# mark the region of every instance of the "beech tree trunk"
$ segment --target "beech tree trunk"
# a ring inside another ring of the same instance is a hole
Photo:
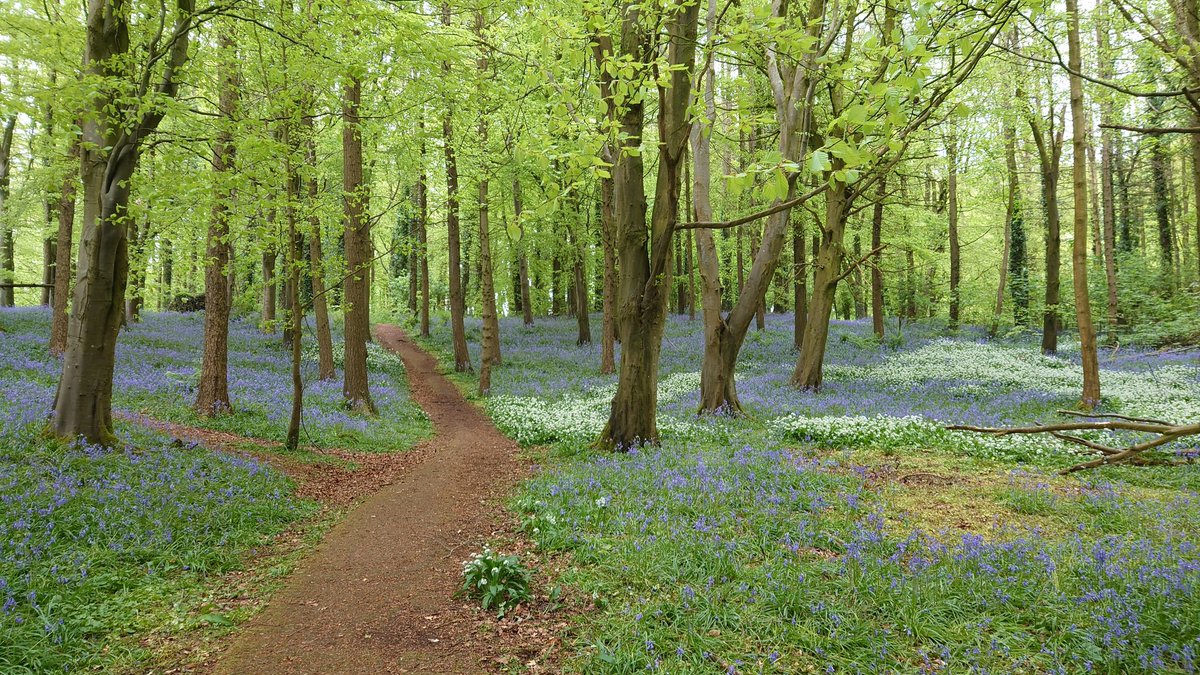
[[[232,411],[228,385],[228,334],[230,311],[228,279],[225,269],[230,265],[231,251],[229,221],[234,192],[231,186],[230,175],[234,169],[235,151],[232,132],[238,99],[239,83],[236,48],[227,25],[218,39],[220,88],[218,107],[219,129],[215,138],[212,163],[215,191],[206,244],[204,334],[203,356],[194,410],[203,417],[219,415]]]
[[[799,357],[791,379],[792,384],[802,389],[817,390],[822,384],[824,355],[827,343],[830,319],[834,304],[844,250],[843,241],[847,212],[850,206],[848,188],[844,183],[835,182],[826,193],[825,223],[821,234],[814,274],[812,297]],[[840,168],[840,162],[834,162],[835,170]]]
[[[73,237],[77,191],[76,182],[79,176],[69,173],[64,176],[59,194],[57,208],[56,274],[53,301],[53,311],[49,350],[54,355],[62,355],[66,349],[68,329],[68,316],[67,309],[71,296]],[[67,156],[77,164],[80,158],[80,145],[77,137],[71,143]]]
[[[423,111],[419,126],[421,133],[421,166],[418,185],[418,208],[419,214],[416,226],[416,235],[419,248],[418,252],[420,281],[419,330],[422,337],[430,337],[430,299],[428,253],[428,180],[426,155],[427,147],[424,116]]]
[[[478,182],[479,239],[480,249],[480,286],[482,329],[481,344],[481,369],[490,381],[490,366],[499,365],[502,361],[492,259],[490,244],[489,217],[489,182],[487,176],[488,169],[486,162],[482,169],[484,173]],[[486,51],[477,62],[480,73],[480,96],[482,101],[483,91],[483,80],[489,67]],[[486,148],[488,133],[487,118],[485,114],[481,114],[479,124],[480,145]],[[484,11],[480,10],[476,12],[476,31],[482,40],[485,23]],[[488,389],[481,378],[480,391],[485,394]]]
[[[806,234],[802,219],[796,219],[793,226],[792,243],[794,277],[794,296],[793,347],[799,353],[806,326],[808,307],[807,271]]]
[[[577,346],[590,345],[592,341],[590,328],[589,307],[586,277],[585,257],[587,253],[585,239],[577,233],[572,233],[568,235],[572,240],[574,257],[573,266],[573,295],[578,332],[577,337]]]
[[[447,179],[447,224],[449,279],[449,298],[455,366],[456,372],[471,371],[472,367],[465,335],[464,317],[465,313],[465,296],[463,286],[461,257],[462,253],[459,213],[459,177],[453,137],[453,99],[447,98],[443,121],[443,141]],[[451,21],[451,7],[446,3],[443,7],[443,24],[449,26]],[[443,73],[448,77],[452,68],[448,60],[443,65]]]
[[[601,356],[600,374],[612,374],[615,370],[615,344],[617,335],[616,302],[618,279],[616,252],[617,225],[615,211],[615,187],[611,171],[609,177],[600,177],[600,204],[601,208],[600,229],[603,263],[602,298]],[[597,77],[601,98],[605,103],[606,118],[609,123],[615,122],[617,109],[613,96],[614,73],[605,67],[605,63],[612,56],[613,46],[608,35],[597,33],[592,38],[593,54],[598,72]],[[601,149],[601,159],[611,165],[616,162],[611,144],[606,143]]]
[[[527,248],[524,224],[522,217],[522,200],[521,185],[519,177],[514,177],[512,184],[512,192],[514,216],[518,232],[518,240],[517,244],[519,299],[523,316],[523,325],[530,328],[534,323],[530,287]]]
[[[1043,206],[1045,213],[1045,251],[1046,273],[1045,304],[1043,313],[1042,352],[1049,355],[1057,353],[1058,313],[1060,297],[1060,220],[1057,197],[1057,188],[1060,172],[1060,165],[1063,136],[1061,117],[1052,111],[1047,118],[1050,126],[1044,133],[1036,113],[1028,117],[1037,149],[1041,176]],[[1056,128],[1055,119],[1057,115],[1059,120]]]
[[[791,224],[790,208],[776,210],[768,215],[761,242],[756,247],[749,275],[744,278],[740,234],[738,241],[738,298],[728,315],[721,317],[722,294],[715,248],[711,233],[704,229],[698,232],[705,324],[705,349],[701,372],[700,412],[740,413],[741,407],[736,391],[735,374],[736,362],[751,321],[756,319],[760,329],[765,323],[765,296],[775,272]],[[779,150],[785,161],[800,162],[807,152],[806,131],[811,112],[812,78],[816,75],[814,66],[817,54],[810,51],[799,64],[778,63],[774,49],[769,49],[767,65],[779,127]],[[704,221],[711,218],[708,190],[710,178],[710,156],[708,134],[694,128],[692,136],[696,165],[697,220]],[[807,35],[815,40],[823,27],[820,19],[824,10],[824,0],[811,0],[807,9]],[[716,120],[714,79],[711,67],[706,75],[705,102],[707,122],[710,128]],[[786,195],[774,201],[774,208],[795,199],[796,177],[789,175]],[[716,2],[709,1],[707,22],[710,42],[715,36]],[[786,18],[786,3],[774,2],[771,10],[778,19]]]
[[[672,275],[672,237],[676,224],[683,166],[689,133],[688,114],[696,49],[698,2],[670,8],[662,19],[669,41],[666,50],[667,69],[662,73],[667,86],[659,86],[659,153],[654,208],[647,228],[647,205],[644,190],[644,163],[639,149],[644,119],[644,101],[640,98],[627,99],[617,115],[622,133],[613,171],[617,247],[621,272],[617,309],[622,348],[619,378],[608,421],[599,440],[600,445],[621,450],[658,439],[656,418],[659,357]],[[641,25],[641,5],[625,4],[621,34],[621,57],[631,59],[635,68],[644,69],[653,38]]]
[[[12,146],[17,118],[14,114],[5,121],[3,130],[0,134],[0,283],[11,284],[15,282],[15,245],[14,232],[7,213],[9,205],[12,158]],[[0,287],[0,307],[14,307],[15,289],[9,285]]]
[[[276,262],[277,252],[274,243],[268,243],[262,254],[262,272],[263,276],[261,328],[267,334],[275,332],[277,291],[276,268]],[[269,231],[268,237],[275,238],[277,234],[274,229],[275,212],[273,208],[267,215],[267,220]]]
[[[1074,200],[1072,265],[1073,271],[1073,286],[1078,328],[1080,334],[1083,381],[1081,405],[1090,410],[1099,403],[1101,394],[1096,339],[1092,322],[1088,284],[1088,204],[1086,166],[1087,129],[1083,98],[1081,54],[1077,0],[1066,0],[1068,28],[1070,106],[1072,121],[1073,166],[1072,171]]]
[[[1016,168],[1015,147],[1016,143],[1015,130],[1011,124],[1005,121],[1002,132],[1005,146],[1006,169],[1008,180],[1008,188],[1003,239],[1003,245],[996,302],[992,322],[989,328],[989,335],[994,337],[998,332],[1003,310],[1012,243],[1013,223],[1019,186]]]
[[[370,340],[370,287],[372,266],[371,251],[370,219],[366,217],[367,187],[363,182],[362,146],[360,114],[361,100],[361,81],[356,77],[349,77],[343,88],[342,129],[345,254],[347,273],[344,283],[344,365],[343,397],[347,406],[354,411],[373,415],[377,412],[369,390],[366,343]]]
[[[873,209],[871,232],[871,246],[874,253],[872,257],[871,280],[871,310],[873,331],[877,338],[882,340],[885,334],[882,259],[882,227],[886,196],[886,176],[882,176],[879,181],[876,199]]]
[[[298,448],[302,418],[304,389],[301,371],[301,336],[303,313],[299,295],[300,279],[300,251],[294,217],[288,217],[286,260],[288,273],[285,284],[288,308],[286,316],[288,328],[284,333],[289,336],[288,344],[291,360],[292,402],[285,444],[287,450],[294,451]]]
[[[1119,316],[1118,284],[1115,260],[1115,223],[1116,217],[1113,175],[1115,168],[1113,160],[1113,129],[1101,128],[1100,164],[1101,213],[1103,244],[1102,250],[1106,282],[1106,323],[1108,342],[1115,342]],[[1096,23],[1097,50],[1099,55],[1099,76],[1104,79],[1111,79],[1113,75],[1112,57],[1109,51],[1108,36],[1107,6],[1102,2],[1099,6],[1100,18]],[[1111,124],[1113,120],[1113,107],[1107,96],[1101,100],[1101,124]],[[1200,157],[1200,135],[1192,135],[1193,157]],[[1197,192],[1197,204],[1200,208],[1200,191]]]
[[[80,245],[78,271],[61,378],[56,395],[52,429],[59,438],[70,440],[81,438],[91,444],[112,445],[118,440],[113,435],[111,405],[115,351],[128,275],[128,243],[125,223],[129,198],[129,182],[135,170],[142,140],[160,124],[165,112],[161,106],[139,113],[137,101],[117,100],[111,92],[92,97],[93,114],[85,116],[82,132],[85,201],[84,230]],[[128,16],[125,0],[89,0],[86,34],[86,69],[95,76],[128,80],[127,59],[130,50]],[[177,0],[175,24],[163,74],[156,90],[160,95],[174,96],[177,88],[176,74],[186,60],[194,10],[194,0]],[[148,58],[163,58],[163,54],[150,54]]]
[[[958,227],[958,199],[957,176],[958,172],[957,139],[954,123],[951,121],[947,147],[947,184],[948,200],[947,204],[950,263],[949,277],[950,287],[949,312],[949,330],[958,331],[960,318],[960,303],[959,288],[961,277],[961,254]]]
[[[313,114],[310,108],[304,118],[306,129],[306,161],[309,171],[306,183],[307,206],[309,215],[308,242],[309,270],[312,286],[312,301],[318,347],[318,378],[323,381],[336,379],[336,372],[333,356],[333,346],[328,308],[327,291],[324,274],[324,261],[321,223],[317,208],[319,193],[317,181],[316,149],[313,125]]]

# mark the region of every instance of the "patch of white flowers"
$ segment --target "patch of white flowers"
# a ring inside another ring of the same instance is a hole
[[[938,448],[995,459],[1023,460],[1033,457],[1075,456],[1080,454],[1076,447],[1045,436],[992,436],[947,430],[940,423],[918,416],[844,416],[810,417],[791,414],[768,421],[768,428],[773,434],[783,438],[821,447],[849,448],[860,447],[889,449],[912,448]]]
[[[1037,351],[1004,346],[940,339],[914,351],[895,355],[878,365],[859,369],[860,375],[894,386],[912,386],[936,380],[957,380],[959,392],[984,396],[1001,389],[1033,389],[1067,397],[1079,395],[1082,387],[1082,367],[1065,359],[1043,355]],[[1200,362],[1194,367],[1170,364],[1147,372],[1134,372],[1104,369],[1101,373],[1102,394],[1110,407],[1130,415],[1158,418],[1178,422],[1200,419]]]
[[[616,383],[595,388],[583,395],[569,396],[553,401],[547,401],[541,398],[501,395],[489,397],[486,404],[489,414],[503,432],[523,445],[540,444],[564,441],[571,442],[589,442],[597,438],[608,419],[611,401],[616,389]],[[660,380],[658,388],[659,404],[668,403],[699,389],[699,373],[677,373]],[[699,435],[712,432],[710,426],[691,420],[683,420],[666,415],[659,415],[658,424],[661,433]]]

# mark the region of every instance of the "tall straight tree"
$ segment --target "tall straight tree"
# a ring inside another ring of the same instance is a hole
[[[958,169],[958,142],[955,122],[952,117],[946,146],[947,158],[947,199],[948,231],[950,259],[949,277],[950,287],[949,326],[950,331],[958,331],[960,316],[961,250],[959,236]]]
[[[370,394],[366,363],[367,357],[366,344],[370,337],[370,289],[372,262],[371,223],[366,213],[367,187],[364,183],[361,126],[361,78],[356,74],[347,74],[343,87],[342,114],[343,186],[343,217],[347,274],[344,283],[344,365],[343,399],[349,408],[359,412],[374,414],[376,409]]]
[[[194,409],[201,416],[219,415],[232,410],[228,386],[228,336],[230,309],[227,269],[231,263],[230,218],[235,191],[232,185],[235,157],[233,134],[240,82],[237,67],[237,51],[230,24],[222,25],[218,45],[219,57],[218,76],[219,80],[218,127],[213,148],[212,171],[215,189],[206,242],[204,337],[202,364]]]
[[[465,295],[462,273],[462,250],[459,217],[459,180],[457,160],[454,145],[453,122],[454,102],[448,93],[443,119],[443,137],[447,182],[447,237],[449,276],[449,298],[455,367],[456,372],[470,371],[472,367],[466,340],[464,320],[465,310]],[[451,25],[451,8],[448,3],[443,6],[442,22],[446,27]],[[449,81],[451,70],[450,61],[444,61],[442,67],[443,76]]]
[[[1087,130],[1081,72],[1082,67],[1077,0],[1066,0],[1068,28],[1068,57],[1070,102],[1072,125],[1073,167],[1072,171],[1074,200],[1072,265],[1074,296],[1079,333],[1083,377],[1082,405],[1089,410],[1099,404],[1101,393],[1096,338],[1092,320],[1087,276],[1088,272],[1088,204],[1086,166]]]
[[[62,355],[66,348],[68,328],[68,305],[70,301],[71,279],[71,266],[78,175],[69,172],[64,175],[58,195],[57,212],[56,258],[50,343],[49,347],[51,354]],[[68,159],[77,165],[80,158],[80,144],[77,136],[73,134],[68,153]]]
[[[194,0],[176,0],[173,26],[167,40],[154,41],[142,52],[131,51],[129,18],[133,13],[128,0],[88,0],[84,70],[104,83],[92,97],[82,128],[82,172],[84,188],[84,229],[80,243],[78,269],[62,373],[56,394],[52,430],[58,437],[108,445],[117,442],[112,429],[111,405],[116,343],[124,308],[124,298],[128,277],[127,215],[131,180],[145,138],[158,127],[167,112],[162,105],[144,106],[148,97],[174,97],[178,87],[178,73],[188,58],[189,38],[194,22]],[[147,70],[163,62],[157,86]]]
[[[307,231],[308,239],[309,272],[312,285],[312,301],[318,348],[318,378],[322,380],[332,380],[336,378],[326,285],[324,275],[325,266],[320,215],[318,211],[319,188],[317,181],[317,164],[315,134],[313,127],[314,112],[309,108],[304,115],[306,152],[306,162],[309,172],[305,181],[309,227]]]
[[[501,363],[499,327],[490,239],[489,216],[489,178],[490,166],[485,152],[479,168],[481,173],[478,182],[478,211],[479,223],[481,316],[482,320],[480,392],[486,392],[490,385],[485,386],[484,379],[490,380],[490,367]],[[479,99],[486,110],[485,96],[489,62],[487,50],[483,48],[477,62],[479,82]],[[478,128],[480,146],[486,150],[488,135],[488,122],[485,110],[481,110]],[[484,11],[480,8],[475,15],[475,29],[481,43],[485,43],[484,30],[487,24]]]
[[[1045,226],[1045,262],[1046,266],[1045,299],[1041,348],[1044,354],[1055,354],[1057,350],[1058,324],[1059,316],[1061,247],[1060,218],[1057,193],[1064,136],[1062,111],[1055,112],[1052,105],[1050,114],[1046,119],[1048,126],[1044,128],[1038,111],[1032,111],[1027,117],[1037,149],[1040,169]]]
[[[0,285],[0,296],[0,307],[12,307],[14,303],[14,289],[12,285],[15,281],[15,244],[14,229],[8,213],[9,209],[12,161],[13,157],[12,148],[17,119],[16,115],[11,115],[5,121],[0,136]]]
[[[672,237],[675,231],[686,146],[689,135],[688,112],[696,50],[698,2],[670,3],[650,6],[623,2],[620,6],[620,70],[629,70],[631,77],[620,83],[632,94],[652,82],[658,82],[658,167],[653,210],[648,224],[644,180],[644,165],[640,150],[646,102],[641,94],[627,96],[617,110],[618,129],[613,170],[616,247],[621,271],[616,310],[622,349],[617,388],[599,443],[604,447],[623,449],[658,440],[656,419],[659,358],[672,278]],[[665,62],[660,69],[652,61],[665,46]],[[665,31],[667,45],[659,44]],[[601,68],[616,67],[606,62]]]
[[[1115,256],[1115,224],[1116,216],[1113,174],[1115,170],[1113,158],[1114,151],[1113,130],[1107,127],[1115,122],[1111,92],[1104,92],[1100,104],[1101,139],[1100,156],[1101,169],[1100,175],[1103,257],[1106,282],[1106,315],[1107,341],[1115,341],[1115,332],[1118,326],[1119,306],[1118,285]],[[1113,59],[1109,45],[1109,26],[1107,3],[1100,3],[1098,7],[1099,15],[1096,25],[1096,47],[1099,65],[1098,72],[1101,79],[1111,79],[1114,72]],[[1191,136],[1193,149],[1200,150],[1200,134]],[[1200,209],[1200,190],[1196,190],[1197,206]],[[1193,159],[1200,158],[1200,152],[1196,152]],[[1200,172],[1200,164],[1194,168]]]

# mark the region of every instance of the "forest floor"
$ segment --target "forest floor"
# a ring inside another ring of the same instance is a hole
[[[214,666],[216,673],[474,673],[493,669],[511,651],[522,651],[511,641],[524,641],[519,631],[511,631],[507,641],[499,631],[486,639],[480,637],[480,611],[453,596],[461,583],[461,562],[482,543],[499,535],[507,526],[502,501],[529,470],[518,457],[518,445],[507,438],[437,370],[437,361],[394,326],[380,326],[376,334],[382,345],[402,356],[413,396],[433,424],[435,435],[406,455],[420,458],[347,515],[296,570],[263,610],[242,628]]]

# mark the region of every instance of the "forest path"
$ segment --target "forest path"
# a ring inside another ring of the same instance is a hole
[[[502,435],[480,410],[466,401],[455,385],[437,372],[437,360],[415,344],[396,326],[380,325],[375,332],[380,343],[403,358],[414,399],[430,417],[436,435],[420,445],[424,460],[396,482],[380,490],[349,513],[291,575],[286,584],[236,636],[230,648],[218,660],[215,672],[239,675],[279,674],[422,673],[454,674],[486,672],[499,646],[480,640],[475,631],[477,617],[468,605],[451,597],[461,583],[461,561],[504,524],[501,500],[524,474],[515,443]]]

